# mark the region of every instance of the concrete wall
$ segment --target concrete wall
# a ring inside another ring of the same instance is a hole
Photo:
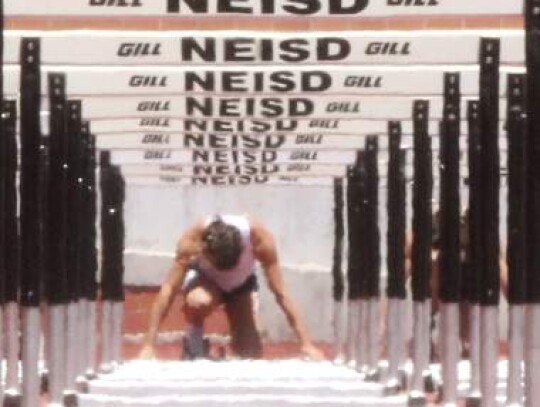
[[[319,339],[331,340],[330,332],[332,307],[330,270],[334,240],[333,203],[333,189],[326,187],[273,187],[267,186],[228,188],[171,188],[161,187],[155,188],[134,186],[127,189],[125,210],[126,224],[126,262],[125,281],[127,285],[144,286],[154,286],[162,282],[170,265],[176,242],[183,230],[197,219],[214,213],[248,213],[265,223],[275,236],[285,281],[290,292],[315,335]],[[261,285],[261,312],[265,334],[270,340],[282,340],[290,338],[291,333],[282,314],[269,293],[259,270]],[[318,309],[314,313],[314,304]]]

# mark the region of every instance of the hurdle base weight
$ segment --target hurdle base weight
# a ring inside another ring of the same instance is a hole
[[[373,369],[375,370],[371,370],[366,373],[365,380],[367,382],[379,382],[381,379],[381,373],[380,369]]]
[[[78,398],[76,393],[74,393],[68,392],[70,393],[65,393],[64,396],[63,401],[64,407],[78,407],[79,403],[78,402]]]
[[[98,378],[98,374],[94,371],[87,371],[84,375],[84,376],[88,382],[89,381],[94,380]]]
[[[47,393],[49,390],[49,375],[48,371],[42,371],[40,375],[40,391],[43,395],[43,393]]]
[[[21,406],[22,398],[21,394],[10,392],[8,391],[4,394],[3,407],[19,407]]]
[[[89,387],[88,380],[83,376],[78,376],[76,380],[76,388],[79,393],[88,393],[89,389]]]
[[[481,407],[482,403],[482,399],[480,395],[469,395],[465,400],[465,406],[468,407]]]
[[[427,399],[425,395],[421,393],[417,394],[410,394],[407,402],[407,406],[410,407],[425,407],[427,404]]]
[[[440,405],[440,407],[458,407],[458,406],[457,402],[449,401],[445,402],[444,399],[444,393],[442,384],[439,388],[435,402],[436,405]]]
[[[114,367],[112,363],[104,363],[99,366],[99,373],[102,374],[110,374],[114,371]]]
[[[388,396],[393,396],[399,394],[402,389],[401,385],[401,381],[397,379],[391,379],[386,383],[383,391],[383,395],[387,397]]]
[[[437,391],[437,386],[433,377],[431,373],[426,373],[428,374],[425,374],[423,379],[424,383],[424,391],[427,393],[433,393]]]
[[[409,384],[409,376],[407,372],[403,369],[400,369],[398,372],[398,379],[400,383],[400,388],[403,390],[408,388]]]

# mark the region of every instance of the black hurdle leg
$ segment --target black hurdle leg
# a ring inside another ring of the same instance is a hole
[[[412,233],[413,241],[411,253],[411,282],[413,301],[413,368],[409,396],[409,406],[423,406],[427,405],[426,385],[429,375],[429,367],[431,351],[431,289],[430,278],[432,271],[432,243],[433,239],[432,210],[433,178],[432,145],[428,130],[429,104],[428,100],[416,100],[413,104],[414,146],[414,180],[412,199],[413,214],[412,221]]]

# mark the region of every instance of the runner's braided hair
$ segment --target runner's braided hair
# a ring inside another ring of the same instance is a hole
[[[243,247],[241,234],[238,228],[225,223],[222,219],[218,217],[205,228],[202,238],[205,252],[211,259],[212,264],[219,270],[227,270],[233,268],[238,263]]]

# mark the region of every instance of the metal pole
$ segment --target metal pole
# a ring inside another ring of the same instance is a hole
[[[525,336],[525,383],[525,407],[536,407],[540,405],[540,386],[537,384],[540,383],[540,304],[529,304],[526,313]]]
[[[65,324],[66,312],[66,306],[62,304],[49,306],[49,337],[48,346],[49,364],[48,368],[49,378],[49,405],[61,405],[63,400],[63,392],[65,388],[66,380],[66,372],[65,365],[66,361],[65,348],[66,344],[65,340],[66,330]]]
[[[120,301],[112,302],[111,317],[111,326],[110,333],[111,331],[112,360],[115,366],[122,363],[122,330],[123,308],[124,303]]]
[[[35,407],[39,405],[39,400],[40,380],[38,368],[40,333],[40,312],[38,307],[31,307],[27,306],[22,308],[22,368],[23,374],[21,407]]]
[[[481,306],[481,335],[482,339],[481,354],[481,375],[482,407],[493,407],[497,406],[497,387],[498,377],[497,372],[499,353],[498,316],[498,307],[494,306]]]
[[[96,336],[97,322],[96,301],[89,301],[87,310],[88,314],[88,319],[89,332],[86,351],[86,361],[85,374],[88,380],[92,379],[96,377],[96,358],[97,340]]]
[[[480,368],[481,364],[481,348],[480,344],[481,338],[481,309],[479,304],[471,304],[469,317],[470,321],[469,333],[470,339],[470,355],[471,375],[469,393],[467,397],[467,407],[480,406],[482,396],[481,389],[481,384],[480,380],[481,374]]]
[[[367,358],[368,362],[368,370],[367,379],[371,381],[378,381],[380,378],[380,373],[378,364],[379,358],[380,343],[379,342],[379,324],[380,314],[379,309],[380,305],[380,301],[378,297],[374,297],[369,300],[369,322],[368,345],[368,354]]]
[[[523,376],[524,348],[525,343],[524,339],[525,319],[525,306],[521,305],[510,305],[509,310],[508,348],[508,363],[507,394],[506,407],[519,407],[523,405],[524,390],[523,385]]]
[[[357,348],[356,355],[356,369],[358,372],[367,373],[367,344],[367,336],[369,329],[368,323],[369,321],[368,315],[369,309],[369,300],[363,298],[358,301],[359,305],[359,309],[358,322],[359,325],[357,333],[357,340],[356,344]]]
[[[442,406],[449,407],[457,406],[458,398],[458,370],[457,370],[459,359],[459,303],[441,303],[440,308],[440,319],[441,323],[440,334],[440,339],[442,371]]]
[[[343,301],[334,301],[333,320],[334,343],[336,347],[335,363],[340,364],[344,363],[345,357],[345,330],[346,322],[345,309]]]
[[[398,393],[401,389],[401,383],[399,375],[399,368],[401,364],[403,355],[403,328],[402,305],[402,300],[395,298],[388,299],[388,319],[387,330],[388,352],[388,368],[385,387],[385,394],[390,395]]]
[[[112,349],[111,336],[112,338],[111,330],[112,308],[112,301],[104,301],[102,305],[101,338],[101,361],[99,369],[101,373],[110,373],[112,370]]]
[[[350,300],[348,303],[347,334],[346,359],[350,367],[354,368],[356,367],[358,330],[359,328],[359,300]]]
[[[429,368],[430,348],[431,348],[429,318],[431,310],[430,311],[430,300],[422,302],[418,301],[413,304],[413,316],[414,320],[413,333],[413,371],[410,388],[409,397],[409,406],[425,406],[427,402],[425,391],[425,375]]]

